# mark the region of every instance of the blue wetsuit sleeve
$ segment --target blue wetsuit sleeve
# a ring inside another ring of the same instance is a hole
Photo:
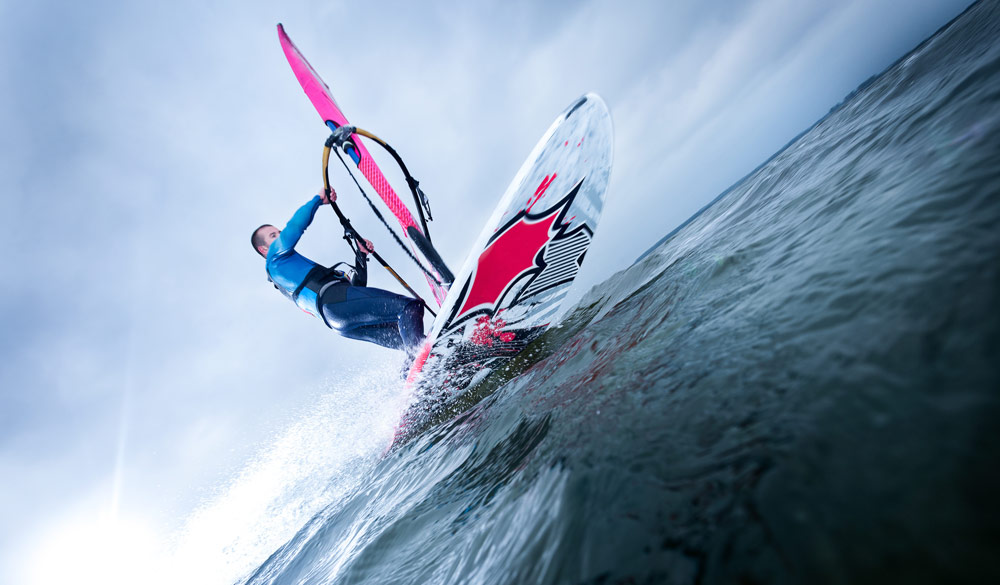
[[[299,208],[288,222],[276,241],[278,248],[275,253],[280,254],[287,252],[293,249],[303,234],[305,230],[311,223],[317,210],[322,203],[318,195]]]

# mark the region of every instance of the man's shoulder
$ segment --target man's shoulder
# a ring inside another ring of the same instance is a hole
[[[266,259],[269,263],[273,260],[279,260],[297,257],[304,257],[295,250],[296,242],[290,244],[282,238],[284,231],[274,241],[268,251]]]

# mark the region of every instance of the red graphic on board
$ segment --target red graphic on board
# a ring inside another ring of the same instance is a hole
[[[530,212],[535,203],[542,197],[549,186],[556,177],[558,173],[553,173],[552,175],[548,175],[542,180],[531,199],[530,197],[525,211]]]
[[[514,340],[517,335],[513,332],[502,332],[503,327],[507,325],[506,321],[499,317],[499,311],[498,316],[491,320],[488,315],[484,315],[477,319],[475,328],[470,339],[471,342],[478,345],[493,346],[496,341],[509,343]]]
[[[556,208],[549,214],[536,219],[525,215],[494,237],[493,241],[479,257],[473,282],[464,302],[457,315],[459,318],[470,310],[482,305],[492,306],[498,303],[509,285],[525,274],[537,268],[536,257],[548,242],[551,236],[550,231],[561,208]]]
[[[535,295],[571,280],[579,266],[578,260],[589,244],[592,232],[585,223],[571,229],[567,217],[570,208],[583,183],[581,178],[566,195],[546,210],[536,213],[529,212],[557,177],[554,173],[545,177],[523,209],[496,231],[478,259],[474,272],[463,287],[462,296],[456,303],[457,307],[445,326],[450,327],[479,312],[490,314],[504,310],[517,303],[521,294]],[[561,247],[558,254],[547,262],[544,255],[551,246]],[[535,286],[536,282],[551,265],[555,272]]]

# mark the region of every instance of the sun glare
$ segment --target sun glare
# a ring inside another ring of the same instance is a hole
[[[164,582],[163,567],[158,555],[159,547],[153,532],[138,522],[123,520],[101,520],[92,521],[76,521],[65,524],[52,531],[43,541],[30,560],[28,579],[32,585],[97,584],[110,585],[144,583],[153,584]]]

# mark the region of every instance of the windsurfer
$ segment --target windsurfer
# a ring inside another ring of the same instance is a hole
[[[324,323],[344,337],[371,342],[388,348],[412,351],[423,339],[423,304],[420,300],[375,288],[367,287],[367,255],[375,250],[371,241],[357,242],[353,277],[336,268],[344,262],[327,269],[302,255],[294,249],[305,230],[311,223],[319,206],[336,201],[336,192],[331,190],[329,198],[325,193],[318,194],[298,209],[282,231],[270,224],[263,224],[252,233],[251,242],[255,251],[265,258],[268,277],[278,290],[306,312],[322,319]]]

